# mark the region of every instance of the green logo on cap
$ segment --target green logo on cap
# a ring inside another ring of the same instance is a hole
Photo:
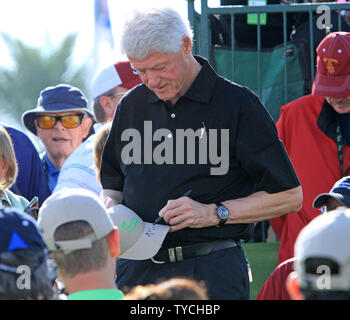
[[[132,234],[135,229],[137,226],[139,222],[140,221],[135,218],[132,218],[129,224],[126,224],[128,223],[124,221],[121,223],[121,227],[125,230],[131,234]]]

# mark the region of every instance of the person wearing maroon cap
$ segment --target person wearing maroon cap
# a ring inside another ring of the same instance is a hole
[[[132,69],[129,61],[120,61],[115,64],[109,66],[98,73],[94,79],[92,87],[93,110],[97,122],[101,123],[105,123],[112,120],[117,105],[126,92],[142,82],[135,70]]]
[[[93,126],[96,134],[101,129],[101,124],[106,124],[112,120],[116,109],[119,102],[126,92],[142,82],[137,73],[132,69],[129,61],[120,61],[100,71],[95,77],[93,81],[92,87],[93,109],[95,118],[98,123]],[[99,195],[102,190],[101,184],[97,179],[97,171],[94,160],[94,150],[96,135],[93,134],[78,148],[73,152],[65,162],[60,172],[54,193],[64,188],[82,188],[90,190]]]
[[[293,101],[282,107],[277,126],[279,136],[284,144],[302,185],[304,198],[302,209],[297,213],[292,213],[270,220],[271,226],[280,240],[278,264],[294,256],[294,243],[301,229],[321,213],[313,205],[313,201],[317,195],[328,191],[336,181],[349,174],[350,152],[350,33],[344,32],[334,32],[326,36],[317,47],[317,71],[313,85],[312,94],[304,96]]]

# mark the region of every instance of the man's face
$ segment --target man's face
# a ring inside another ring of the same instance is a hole
[[[92,122],[91,118],[85,116],[82,120],[81,124],[74,128],[68,128],[64,127],[61,121],[57,121],[53,128],[49,129],[44,129],[39,127],[38,123],[38,119],[35,120],[35,124],[37,129],[37,135],[42,141],[45,146],[50,160],[59,163],[63,164],[66,159],[82,142],[84,138],[88,135]],[[50,115],[60,116],[67,115],[77,114],[81,114],[81,112],[74,112],[70,112],[50,113]]]
[[[335,199],[331,197],[330,196],[327,200],[326,204],[320,208],[320,209],[322,213],[328,212],[334,210],[339,207],[341,206],[345,206],[342,203]]]
[[[326,97],[327,102],[330,104],[337,113],[342,114],[350,113],[350,96],[343,98],[338,98]]]
[[[118,86],[118,87],[114,89],[112,93],[108,95],[104,95],[100,97],[100,104],[104,112],[104,123],[106,123],[113,120],[114,114],[117,106],[119,102],[128,90],[128,89],[125,88],[121,86]]]
[[[145,58],[141,59],[133,57],[129,57],[132,66],[138,73],[143,83],[161,99],[175,104],[179,97],[185,94],[192,81],[192,79],[188,69],[188,59],[190,51],[188,47],[188,44],[185,40],[178,53],[169,54],[158,52],[150,52]]]

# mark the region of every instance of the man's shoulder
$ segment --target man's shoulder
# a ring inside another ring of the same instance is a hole
[[[300,108],[307,108],[316,107],[323,104],[325,98],[312,95],[313,94],[309,94],[298,98],[290,102],[283,106],[282,107],[283,111],[290,110],[288,111],[300,110]]]
[[[121,101],[131,100],[136,99],[140,96],[144,95],[148,95],[150,91],[144,84],[140,84],[127,91],[127,92],[123,97]]]
[[[13,140],[17,141],[21,141],[21,142],[34,147],[33,144],[27,135],[23,132],[13,127],[5,125],[1,123],[1,124],[6,130],[12,139]]]
[[[245,107],[245,109],[249,109],[249,107],[257,106],[261,106],[262,103],[258,96],[250,88],[220,76],[218,77],[215,88],[215,95],[219,97],[224,97],[226,102],[230,102],[234,105],[241,105]]]

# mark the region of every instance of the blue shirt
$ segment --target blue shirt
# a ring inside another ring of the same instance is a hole
[[[58,178],[60,171],[60,170],[55,167],[50,161],[47,155],[47,153],[45,153],[45,156],[44,161],[46,162],[46,166],[48,181],[49,188],[51,192],[52,193],[57,183]]]
[[[30,201],[34,196],[38,196],[40,206],[50,194],[49,188],[38,153],[30,139],[22,132],[12,127],[4,126],[11,138],[14,146],[14,149],[18,166],[18,175],[15,183],[10,190],[15,193],[22,196]]]

